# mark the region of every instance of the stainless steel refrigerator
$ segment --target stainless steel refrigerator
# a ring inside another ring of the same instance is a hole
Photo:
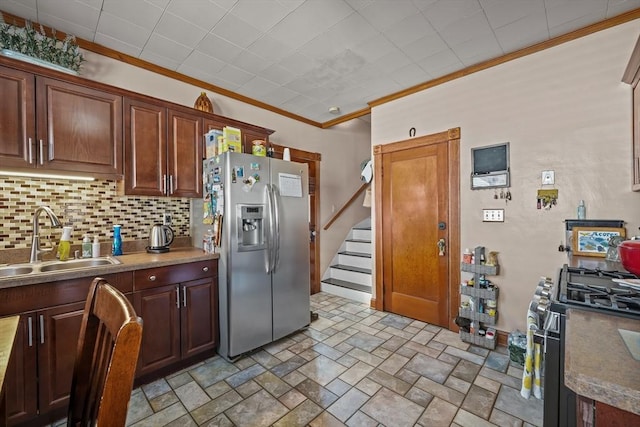
[[[309,325],[310,321],[309,237],[308,224],[308,165],[241,153],[227,152],[203,162],[204,198],[192,200],[192,236],[196,245],[201,244],[209,229],[214,233],[214,244],[219,255],[219,313],[220,335],[218,353],[229,360],[286,336]]]

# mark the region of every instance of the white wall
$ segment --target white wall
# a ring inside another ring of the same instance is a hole
[[[319,229],[321,246],[320,259],[321,274],[323,273],[351,227],[369,215],[369,210],[362,207],[362,201],[349,209],[326,232],[321,228],[332,216],[332,207],[339,209],[361,185],[360,176],[360,162],[370,156],[370,123],[359,119],[347,122],[330,129],[323,130],[247,104],[207,91],[208,97],[212,100],[216,114],[275,130],[270,139],[273,143],[322,154],[320,177],[320,219]],[[90,52],[85,52],[87,61],[83,66],[82,75],[90,79],[187,106],[192,106],[202,90],[197,87],[130,65]]]
[[[588,219],[624,219],[628,235],[640,234],[640,193],[631,192],[631,161],[632,119],[631,87],[620,81],[640,31],[640,21],[636,20],[427,90],[374,108],[372,112],[372,145],[384,144],[408,138],[408,129],[415,127],[419,136],[443,131],[455,127],[461,127],[461,248],[483,245],[489,250],[499,251],[500,275],[493,279],[500,287],[498,329],[508,331],[525,326],[526,310],[540,276],[556,277],[558,268],[568,259],[556,249],[564,240],[564,219],[576,217],[576,207],[580,199],[585,199]],[[494,190],[470,190],[471,147],[500,143],[510,141],[511,183],[512,201],[494,200]],[[542,170],[554,170],[559,197],[558,205],[549,210],[536,210],[536,191],[541,188]],[[505,208],[505,223],[482,223],[481,208]]]

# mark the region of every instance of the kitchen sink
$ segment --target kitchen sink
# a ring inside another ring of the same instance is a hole
[[[106,257],[102,258],[83,259],[66,261],[57,261],[50,263],[43,263],[40,267],[40,272],[47,272],[64,270],[86,268],[99,266],[119,264],[120,262],[113,258]]]
[[[29,263],[9,265],[0,267],[0,278],[5,278],[30,274],[47,273],[80,269],[86,269],[95,267],[120,264],[120,261],[112,257],[99,257],[101,258],[80,259],[65,261],[48,261],[33,264]]]
[[[3,267],[0,267],[0,278],[5,277],[17,276],[20,275],[29,274],[33,272],[33,268],[30,266],[7,266]]]

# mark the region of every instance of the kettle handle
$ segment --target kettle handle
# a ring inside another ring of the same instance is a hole
[[[166,236],[168,240],[167,245],[169,245],[173,242],[174,238],[174,233],[173,229],[169,226],[163,225],[163,228]]]

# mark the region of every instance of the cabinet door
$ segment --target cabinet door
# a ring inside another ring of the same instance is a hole
[[[199,280],[183,283],[181,288],[182,292],[182,310],[181,314],[182,344],[182,357],[186,358],[205,351],[214,349],[217,342],[217,288],[215,278],[207,278]]]
[[[168,195],[178,197],[202,197],[202,164],[203,156],[202,145],[203,139],[202,120],[199,114],[180,110],[169,110],[168,155],[168,163],[169,185]]]
[[[0,107],[0,161],[4,167],[35,167],[35,160],[31,138],[35,137],[34,105],[35,93],[34,75],[9,68],[0,67]]]
[[[134,306],[137,313],[143,320],[143,335],[137,369],[138,376],[146,374],[168,365],[179,361],[180,357],[179,290],[177,285],[170,285],[157,288],[134,292]]]
[[[167,115],[166,108],[138,100],[125,98],[125,194],[135,195],[164,196],[166,187],[167,141]]]
[[[37,312],[38,334],[37,338],[38,352],[40,415],[55,409],[65,407],[68,403],[80,329],[83,315],[84,303],[82,302],[57,307]]]
[[[37,134],[38,164],[48,169],[102,174],[108,177],[119,177],[123,176],[122,155],[122,96],[45,77],[36,77]]]
[[[32,419],[37,416],[37,370],[35,333],[36,333],[35,313],[28,313],[21,315],[15,340],[14,348],[5,378],[5,387],[8,424],[15,425]]]

